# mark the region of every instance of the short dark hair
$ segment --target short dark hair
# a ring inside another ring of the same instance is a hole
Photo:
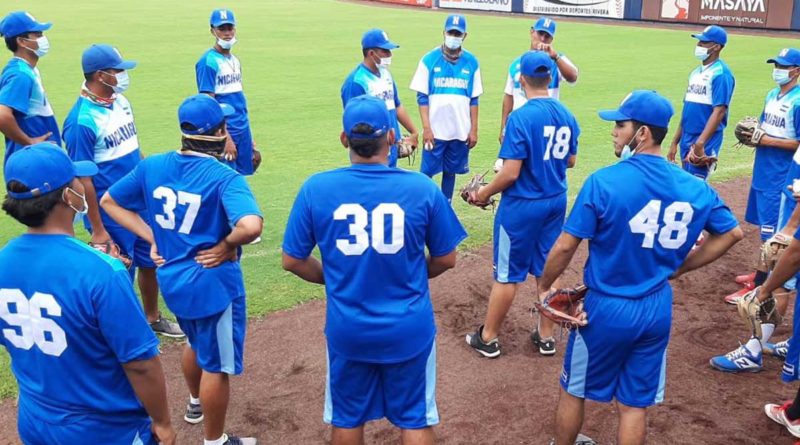
[[[647,126],[649,128],[652,135],[655,143],[660,145],[666,137],[669,128],[658,127],[641,122],[640,121],[632,120],[634,126],[634,130],[637,131],[643,126]]]
[[[369,158],[376,155],[380,149],[385,136],[377,138],[352,138],[348,137],[349,148],[356,152],[360,157]],[[375,130],[373,127],[367,124],[358,124],[352,129],[351,133],[367,135],[371,135]]]
[[[84,73],[84,77],[87,82],[90,81],[92,81],[92,79],[96,71],[94,72],[88,73]]]
[[[18,35],[9,37],[7,36],[4,37],[6,48],[12,52],[15,52],[20,48],[16,40],[19,37],[28,38],[29,33],[24,33]]]
[[[534,77],[526,75],[522,75],[525,79],[526,83],[532,87],[537,88],[543,88],[549,86],[551,80],[551,76],[539,77]]]
[[[224,149],[226,141],[225,140],[217,142],[196,140],[183,137],[181,142],[183,150],[190,150],[208,154],[217,155],[221,154]],[[225,124],[224,118],[221,123],[208,131],[201,134],[204,136],[214,136]],[[181,129],[185,131],[196,131],[197,127],[189,123],[181,123]]]
[[[26,226],[34,228],[41,227],[56,205],[61,201],[64,190],[66,186],[43,195],[29,199],[16,199],[6,195],[2,208],[7,214]],[[26,186],[19,182],[12,180],[7,185],[8,190],[16,193],[30,191]]]

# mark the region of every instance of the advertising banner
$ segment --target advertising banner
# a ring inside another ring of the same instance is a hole
[[[439,8],[445,8],[468,9],[489,11],[512,12],[512,0],[439,0]]]
[[[731,27],[743,27],[781,29],[789,29],[791,25],[791,20],[794,4],[793,0],[645,0],[642,9],[642,19],[664,21],[693,23],[705,25],[713,24]]]
[[[625,0],[525,0],[524,5],[524,12],[540,15],[558,15],[579,16],[624,19]]]
[[[377,1],[382,3],[386,3],[406,5],[423,7],[430,8],[432,7],[432,0],[372,0]]]

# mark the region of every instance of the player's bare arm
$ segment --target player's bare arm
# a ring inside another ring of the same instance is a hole
[[[89,206],[87,215],[92,226],[91,242],[95,244],[102,244],[111,241],[110,236],[107,232],[100,216],[99,203],[92,177],[88,177],[79,179],[84,186],[86,199]]]
[[[704,128],[704,130],[692,146],[690,152],[690,156],[701,157],[705,156],[705,144],[718,129],[727,112],[728,107],[724,105],[720,105],[715,107]]]
[[[325,284],[323,270],[321,262],[316,258],[312,256],[302,259],[295,258],[283,252],[282,255],[282,265],[283,269],[292,273],[304,280],[312,283],[321,284]]]
[[[489,202],[492,196],[503,191],[509,187],[518,179],[523,161],[524,160],[520,160],[509,159],[504,161],[503,167],[496,175],[490,183],[480,188],[477,193],[477,198],[478,202]]]
[[[227,261],[235,261],[238,257],[237,248],[243,245],[248,244],[257,238],[261,234],[263,227],[263,221],[261,217],[256,215],[248,215],[243,217],[237,222],[232,231],[212,248],[199,251],[194,259],[205,268],[211,268],[216,267]]]
[[[166,386],[164,374],[159,356],[148,359],[129,362],[122,365],[125,373],[131,385],[152,421],[152,430],[161,445],[176,444],[176,433],[171,424],[169,406],[167,401]]]
[[[107,191],[100,200],[100,205],[108,214],[112,219],[130,231],[151,244],[155,243],[152,230],[137,213],[124,208],[117,203]]]
[[[433,150],[434,139],[434,135],[431,129],[429,114],[429,105],[420,105],[419,107],[420,117],[422,122],[423,128],[423,145],[425,149],[429,150]]]
[[[675,279],[686,273],[704,266],[714,261],[720,257],[735,244],[742,240],[744,235],[739,225],[731,230],[722,234],[713,234],[709,233],[703,244],[689,254],[684,262],[681,266],[670,278]]]
[[[468,148],[470,149],[474,148],[477,144],[478,140],[478,105],[471,105],[470,109],[471,129],[467,140]]]
[[[682,134],[682,125],[679,123],[677,127],[667,155],[667,159],[672,162],[676,162],[676,157],[678,152],[678,148]]]
[[[560,55],[556,54],[556,56],[551,56],[556,63],[559,72],[566,82],[573,84],[576,83],[578,79],[578,71],[577,67],[564,57]]]
[[[446,271],[455,267],[456,263],[456,252],[455,250],[443,256],[430,256],[426,257],[428,269],[428,278],[434,278],[440,275]]]
[[[19,126],[13,114],[13,109],[4,105],[0,105],[0,131],[9,139],[21,145],[27,146],[46,141],[52,134],[52,132],[48,132],[43,135],[34,137],[27,135]]]
[[[419,140],[419,134],[417,129],[407,112],[404,106],[401,105],[396,108],[397,116],[398,120],[403,127],[410,133],[406,141],[411,142],[412,147],[417,147]]]
[[[576,166],[577,162],[577,155],[572,155],[568,158],[567,163],[567,168],[573,168]]]
[[[765,282],[760,289],[759,294],[759,299],[762,300],[775,291],[783,287],[785,282],[793,277],[800,268],[800,243],[793,239],[778,261],[775,267]]]
[[[778,138],[774,137],[764,134],[761,138],[759,142],[759,146],[766,146],[794,152],[800,145],[800,141],[789,139]]]
[[[538,281],[538,294],[542,296],[547,294],[558,277],[564,272],[571,261],[582,239],[563,231],[549,253],[543,271],[542,276]]]
[[[508,94],[503,95],[501,118],[500,132],[498,140],[501,145],[503,142],[505,129],[508,117],[513,109],[513,96]]]

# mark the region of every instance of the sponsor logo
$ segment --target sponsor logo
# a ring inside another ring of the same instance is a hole
[[[763,12],[766,12],[764,0],[701,0],[701,9],[705,9],[723,11]]]
[[[481,10],[500,11],[511,12],[512,6],[512,0],[440,0],[439,7],[444,8],[474,9]]]

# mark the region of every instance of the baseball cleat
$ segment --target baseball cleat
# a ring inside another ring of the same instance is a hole
[[[257,445],[257,439],[252,437],[242,438],[234,436],[229,435],[227,440],[222,445]]]
[[[732,373],[747,372],[759,372],[762,368],[762,356],[760,352],[756,355],[752,355],[747,349],[744,344],[740,347],[724,355],[713,357],[710,361],[710,365],[715,369],[720,371]]]
[[[792,401],[786,401],[783,405],[771,404],[766,404],[764,407],[765,414],[771,419],[777,423],[787,428],[788,432],[794,436],[800,439],[800,419],[790,420],[786,417],[786,410],[792,405]]]
[[[203,421],[204,417],[203,411],[201,405],[189,403],[187,406],[186,411],[184,416],[184,420],[188,423],[193,424],[197,424]]]
[[[542,338],[538,330],[535,328],[531,334],[531,339],[535,347],[537,347],[541,355],[549,356],[556,354],[556,346],[554,337]]]
[[[755,281],[755,277],[756,273],[752,272],[753,273],[739,275],[735,277],[734,282],[738,284],[743,285],[746,283]]]
[[[150,328],[156,333],[167,337],[176,338],[181,338],[185,337],[185,335],[178,324],[159,316],[159,319],[154,322],[150,323]]]
[[[492,358],[498,357],[501,353],[500,345],[498,339],[495,338],[485,343],[482,339],[483,324],[476,331],[475,333],[466,335],[466,343],[476,351],[485,357]]]
[[[584,435],[579,433],[574,443],[574,445],[597,445],[597,443],[592,439],[587,436]],[[555,440],[553,437],[549,443],[549,445],[555,445]]]
[[[748,282],[743,284],[743,288],[735,292],[724,297],[724,301],[729,304],[736,305],[741,298],[749,292],[755,288],[755,284],[752,282]]]
[[[783,341],[775,343],[770,343],[768,342],[764,344],[763,351],[770,354],[775,357],[782,359],[785,359],[788,351],[789,343],[791,339],[790,338]]]

